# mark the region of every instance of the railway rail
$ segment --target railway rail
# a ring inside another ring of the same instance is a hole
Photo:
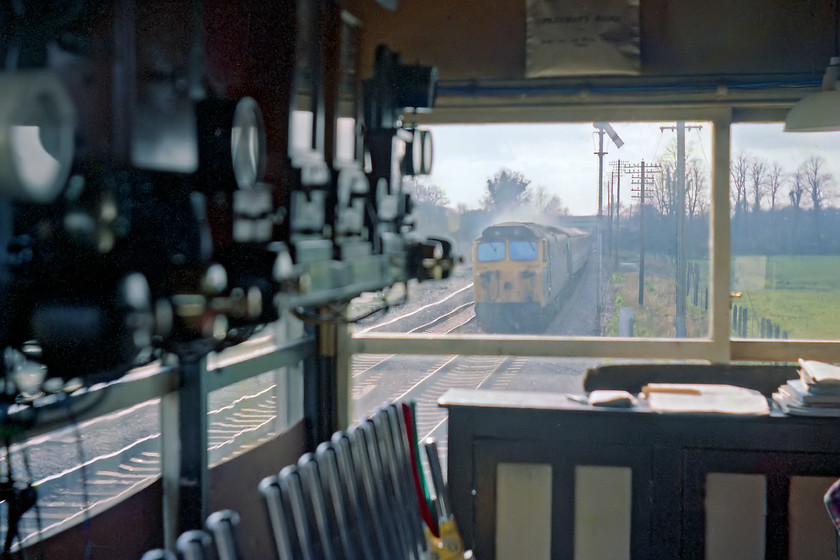
[[[91,516],[135,491],[155,481],[161,474],[161,437],[158,414],[159,403],[157,399],[30,441],[24,446],[13,447],[12,459],[14,472],[28,472],[38,496],[38,505],[25,515],[19,527],[24,545],[34,542],[40,533],[48,534],[53,530]],[[229,403],[208,411],[208,455],[212,465],[244,452],[276,434],[277,424],[275,384],[266,382],[264,378],[247,381],[234,388],[224,388],[212,400]]]
[[[159,400],[156,399],[13,447],[11,459],[14,471],[26,473],[38,495],[38,508],[30,510],[19,525],[22,543],[28,545],[37,541],[38,536],[93,515],[157,479],[161,471],[161,450],[159,420]],[[272,381],[272,372],[211,393],[208,414],[208,454],[211,464],[219,463],[244,452],[274,436],[283,426],[277,415],[277,384]],[[471,302],[459,301],[469,294],[469,285],[457,289],[443,298],[386,321],[385,327],[410,328],[411,332],[452,332],[472,321]],[[374,370],[390,357],[374,358],[365,370]],[[7,459],[0,457],[0,469]],[[446,307],[452,301],[456,308]]]
[[[92,515],[157,479],[161,469],[159,400],[152,400],[122,411],[29,441],[26,445],[13,447],[12,459],[14,472],[27,472],[39,494],[39,507],[25,515],[20,526],[24,544],[35,542],[39,534]],[[437,406],[438,398],[449,388],[478,388],[501,389],[515,386],[529,359],[494,356],[420,356],[363,354],[354,356],[351,373],[355,416],[364,416],[381,404],[399,399],[415,402],[418,442],[430,436],[437,440],[442,462],[446,466],[447,444],[446,412]],[[211,393],[208,408],[208,454],[211,464],[221,463],[273,437],[286,426],[276,415],[278,386],[273,373],[267,373],[238,384]],[[476,332],[472,282],[454,278],[443,294],[432,292],[415,297],[394,316],[387,316],[362,328],[360,332],[401,332],[441,334],[459,332]],[[33,469],[26,471],[24,451],[32,460]]]

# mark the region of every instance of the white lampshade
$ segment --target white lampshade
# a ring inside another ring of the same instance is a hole
[[[836,88],[840,58],[833,56],[823,78],[822,91],[805,97],[798,102],[787,114],[784,131],[789,132],[807,132],[836,131],[840,130],[840,92]]]
[[[804,132],[833,131],[840,130],[840,90],[824,91],[806,97],[801,100],[791,109],[786,118],[784,130],[790,132]]]

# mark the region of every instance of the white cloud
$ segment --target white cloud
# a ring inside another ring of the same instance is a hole
[[[521,173],[535,185],[545,186],[549,194],[558,195],[573,214],[590,215],[597,213],[598,197],[598,137],[592,123],[578,124],[441,125],[432,127],[435,156],[432,175],[426,180],[442,187],[454,205],[462,203],[474,209],[485,190],[486,181],[503,168]],[[659,129],[674,123],[611,123],[625,143],[620,150],[605,135],[604,179],[606,188],[610,171],[609,162],[619,159],[637,164],[644,158],[649,164],[662,155],[675,137],[675,133]],[[702,139],[706,153],[710,153],[711,126],[707,124],[702,130],[687,133],[687,141]],[[629,176],[622,179],[622,200],[629,201]]]
[[[596,214],[598,198],[598,152],[597,136],[591,123],[573,124],[540,124],[440,125],[432,127],[435,153],[433,173],[426,181],[442,186],[454,206],[462,202],[471,208],[477,208],[487,180],[503,168],[521,173],[534,184],[545,186],[548,193],[559,196],[573,214]],[[778,162],[786,171],[791,172],[813,155],[823,156],[840,192],[840,133],[784,133],[781,123],[767,124],[735,124],[732,133],[732,157],[742,153],[762,157],[771,163]],[[617,160],[637,164],[643,159],[648,163],[657,162],[676,142],[676,132],[666,129],[675,123],[611,123],[625,144],[620,150],[605,136],[604,174],[607,185],[611,162]],[[691,128],[685,133],[689,156],[711,165],[712,123],[688,123],[702,128]],[[625,175],[622,179],[622,206],[630,202],[630,177]]]

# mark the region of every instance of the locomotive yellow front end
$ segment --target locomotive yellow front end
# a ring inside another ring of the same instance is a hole
[[[541,329],[544,325],[544,312],[548,299],[548,287],[551,283],[548,277],[546,242],[526,224],[500,224],[485,230],[473,246],[473,285],[476,315],[480,328],[486,331],[501,331],[528,332]]]

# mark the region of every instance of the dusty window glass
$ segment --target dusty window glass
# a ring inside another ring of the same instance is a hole
[[[449,235],[464,260],[449,280],[409,286],[408,304],[391,308],[388,318],[374,317],[355,327],[359,331],[392,332],[544,334],[566,336],[707,337],[709,332],[709,234],[712,124],[707,122],[453,125],[430,126],[435,145],[435,159],[431,175],[406,178],[404,186],[414,200],[414,220],[421,235]],[[354,303],[360,315],[377,304],[375,296]],[[445,323],[431,319],[453,314]]]
[[[537,259],[537,245],[536,241],[510,241],[510,258],[514,261],[532,261]]]
[[[477,246],[477,260],[484,262],[497,261],[504,259],[505,255],[505,242],[491,242],[489,243],[479,243]]]
[[[840,243],[840,150],[837,133],[784,133],[782,123],[738,124],[732,126],[730,177],[731,264],[731,286],[737,297],[733,298],[730,318],[732,337],[775,339],[840,339]]]

